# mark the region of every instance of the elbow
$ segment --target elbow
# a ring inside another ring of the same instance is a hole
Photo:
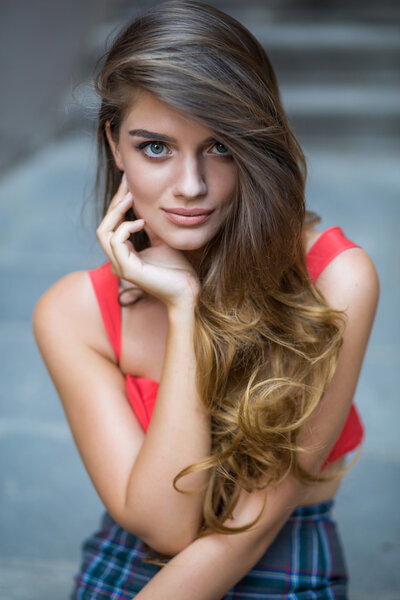
[[[176,555],[189,546],[197,537],[202,520],[201,505],[196,511],[184,510],[180,508],[171,506],[164,508],[158,497],[149,497],[143,493],[141,486],[135,486],[135,490],[131,490],[131,498],[129,502],[126,497],[123,506],[119,505],[117,522],[126,530],[139,538],[153,549],[161,554],[170,555]]]
[[[188,527],[184,528],[183,524],[175,525],[172,523],[164,523],[154,524],[154,523],[142,528],[142,529],[137,535],[150,547],[161,554],[173,556],[181,552],[193,542],[197,535],[197,531],[190,530]]]
[[[158,533],[155,536],[152,531],[147,535],[143,535],[141,539],[150,547],[158,553],[169,556],[174,556],[180,553],[194,541],[195,537],[189,536],[186,537],[178,535],[163,536]]]
[[[157,552],[164,555],[173,556],[179,553],[192,543],[197,536],[198,526],[191,528],[181,521],[179,524],[174,524],[171,520],[167,521],[162,521],[154,518],[146,522],[145,519],[132,520],[131,516],[125,519],[116,519],[120,526],[132,534],[138,537],[151,548]]]

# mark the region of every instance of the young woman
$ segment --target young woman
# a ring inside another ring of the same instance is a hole
[[[346,567],[331,509],[345,465],[345,454],[359,446],[364,432],[352,400],[376,309],[378,290],[377,276],[369,256],[336,227],[320,232],[304,207],[305,161],[282,110],[275,74],[262,47],[238,22],[213,8],[193,1],[163,3],[132,23],[118,36],[103,62],[96,81],[101,100],[98,124],[99,162],[98,183],[104,186],[104,215],[96,234],[108,260],[93,271],[68,274],[42,296],[33,314],[36,339],[56,387],[85,467],[107,511],[99,531],[84,541],[82,562],[72,597],[77,599],[128,598],[177,600],[346,598]]]

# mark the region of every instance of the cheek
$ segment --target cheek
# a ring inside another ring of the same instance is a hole
[[[227,169],[222,172],[218,173],[214,181],[214,188],[217,194],[219,200],[221,204],[230,204],[231,201],[233,201],[236,189],[237,181],[237,170],[234,166],[230,169]]]
[[[146,165],[126,165],[126,172],[128,187],[133,194],[134,206],[136,206],[140,209],[144,209],[153,205],[159,200],[163,187],[163,182],[161,177],[155,177],[154,169],[146,168]]]

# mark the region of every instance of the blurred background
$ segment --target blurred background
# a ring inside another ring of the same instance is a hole
[[[155,2],[127,0],[1,0],[0,5],[0,232],[0,356],[1,406],[0,435],[0,596],[2,600],[51,600],[68,597],[74,572],[78,569],[82,539],[97,529],[102,509],[75,448],[61,406],[33,341],[30,318],[37,299],[52,283],[70,271],[92,268],[105,260],[97,244],[91,194],[95,165],[94,129],[96,102],[89,85],[94,65],[122,24]],[[323,216],[322,229],[339,223],[349,237],[366,249],[375,261],[382,284],[381,301],[356,396],[367,434],[361,459],[345,478],[336,502],[335,512],[344,541],[351,578],[351,600],[398,600],[400,596],[400,472],[399,419],[400,323],[398,315],[400,283],[400,196],[400,4],[393,0],[281,0],[209,1],[237,18],[251,30],[264,45],[276,70],[285,108],[308,159],[307,205]]]

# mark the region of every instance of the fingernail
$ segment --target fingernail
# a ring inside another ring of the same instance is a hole
[[[122,177],[121,182],[126,183],[126,175],[124,171]]]

